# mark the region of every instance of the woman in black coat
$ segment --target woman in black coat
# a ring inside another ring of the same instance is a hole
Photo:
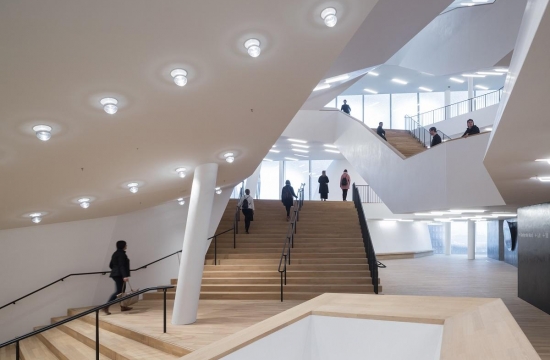
[[[123,284],[129,280],[130,274],[130,262],[125,250],[127,249],[127,243],[123,240],[119,240],[116,244],[117,250],[113,254],[110,263],[111,272],[110,276],[115,283],[116,287],[116,291],[111,296],[108,301],[109,302],[115,300],[117,297],[117,295],[123,292]],[[106,315],[110,315],[109,308],[108,306],[103,309]],[[121,307],[121,311],[128,311],[133,308],[127,307]]]
[[[327,176],[326,175],[326,171],[322,171],[322,175],[320,176],[318,180],[319,184],[319,190],[320,196],[322,201],[326,201],[328,198],[329,189],[328,186],[329,180]]]
[[[290,209],[293,205],[294,198],[297,198],[297,195],[296,195],[292,186],[289,180],[286,180],[285,184],[287,184],[282,188],[281,199],[281,200],[284,205],[286,209],[287,215],[287,222],[290,218]]]

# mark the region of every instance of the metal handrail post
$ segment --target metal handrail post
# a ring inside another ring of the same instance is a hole
[[[95,346],[96,350],[96,360],[98,360],[100,359],[100,355],[99,336],[99,310],[97,310],[96,313],[96,323],[95,321],[96,329],[96,342]]]
[[[19,341],[17,341],[16,344],[16,360],[19,360],[20,358],[20,348]]]
[[[167,293],[167,288],[163,289],[163,315],[164,319],[163,324],[163,332],[166,333],[167,331],[166,313],[167,313],[166,307]]]
[[[217,263],[217,238],[215,235],[214,240],[215,245],[214,243],[215,255],[214,264],[216,267]]]

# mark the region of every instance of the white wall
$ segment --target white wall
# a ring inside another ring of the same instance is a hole
[[[473,119],[475,123],[483,133],[485,127],[492,127],[500,104],[496,104],[485,108],[461,115],[425,126],[426,130],[433,126],[452,138],[459,137],[463,134],[467,127],[466,123],[468,119]]]
[[[372,220],[367,220],[368,227],[376,254],[429,251],[433,249],[427,223],[416,221],[412,222],[408,222]]]
[[[109,262],[117,240],[127,240],[131,268],[136,268],[181,249],[187,216],[188,202],[182,207],[175,201],[158,206],[114,217],[36,226],[0,231],[0,244],[3,250],[0,254],[2,269],[0,273],[0,305],[4,304],[41,287],[70,273],[109,270]],[[30,331],[35,326],[48,324],[51,317],[65,315],[68,308],[95,305],[105,303],[114,290],[114,282],[106,275],[91,275],[70,278],[0,311],[0,343]],[[171,278],[177,278],[179,257],[176,255],[132,274],[131,284],[135,289],[169,284]],[[232,187],[226,187],[222,194],[215,197],[210,230],[213,236],[227,204]],[[209,245],[205,238],[205,249]]]

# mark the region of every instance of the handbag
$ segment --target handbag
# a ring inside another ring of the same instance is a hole
[[[123,286],[122,293],[118,294],[116,298],[121,298],[136,292],[140,290],[139,289],[133,290],[129,281],[126,281]],[[135,296],[122,301],[119,303],[121,307],[129,307],[139,301],[139,295]],[[130,292],[126,292],[126,284],[128,284],[130,288]]]

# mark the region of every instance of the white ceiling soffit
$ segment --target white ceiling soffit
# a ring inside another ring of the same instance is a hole
[[[350,80],[336,84],[332,84],[331,88],[315,91],[313,91],[305,103],[302,105],[301,110],[318,110],[324,107],[328,103],[342,93],[362,79],[365,75],[365,71],[359,71],[360,75],[354,77]]]
[[[445,75],[494,66],[500,60],[513,50],[521,21],[526,4],[526,0],[499,0],[492,4],[481,6],[464,7],[450,11],[437,17],[388,61],[387,64],[400,66],[437,75]]]
[[[525,12],[504,90],[504,94],[497,113],[491,139],[484,160],[484,164],[504,199],[508,205],[522,206],[541,203],[550,201],[550,182],[542,182],[531,177],[543,177],[550,176],[550,164],[546,162],[536,162],[537,159],[550,159],[550,148],[547,143],[550,136],[550,128],[548,120],[548,95],[550,91],[550,49],[547,44],[550,33],[550,8],[547,0],[532,1]]]
[[[326,78],[367,68],[385,63],[450,4],[452,0],[385,0],[379,1],[335,62],[324,77]]]
[[[96,1],[48,0],[38,1],[23,0],[0,2],[0,183],[0,229],[28,226],[32,224],[26,213],[47,212],[42,224],[116,215],[156,205],[189,194],[194,167],[204,163],[219,162],[218,187],[235,183],[252,173],[362,23],[378,0],[343,0],[334,4],[338,12],[338,24],[332,28],[325,26],[319,15],[325,6],[316,0],[150,1],[140,0]],[[99,106],[99,99],[107,96],[119,99],[119,112],[108,116]],[[51,140],[43,142],[36,138],[31,127],[43,122],[53,127]],[[248,38],[259,38],[263,53],[257,58],[249,57],[243,45]],[[188,71],[188,84],[181,88],[173,83],[169,71],[180,67]],[[90,208],[81,210],[75,200],[84,196],[93,198]],[[223,160],[222,153],[234,151],[237,159],[230,165]],[[140,187],[138,194],[131,194],[125,185],[138,180]],[[181,166],[188,168],[188,176],[181,180],[173,170]]]

